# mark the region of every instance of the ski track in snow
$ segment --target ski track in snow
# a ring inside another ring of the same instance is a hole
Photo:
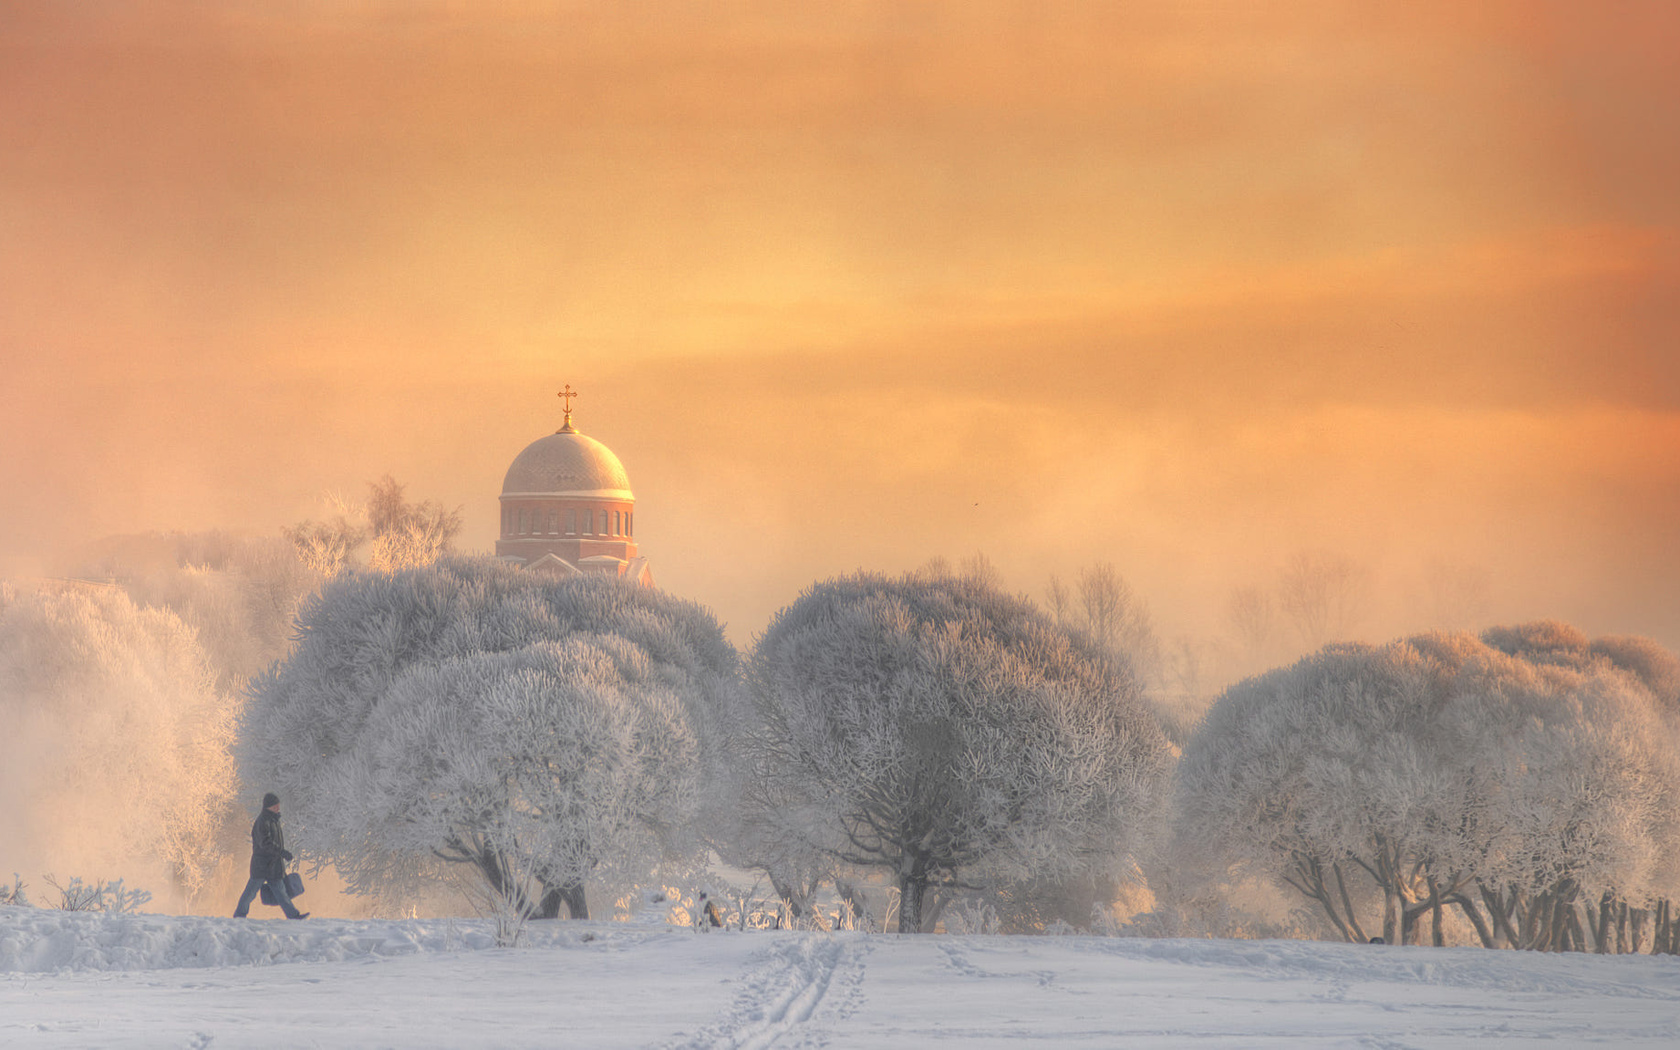
[[[800,1031],[822,1006],[838,1020],[855,1011],[861,998],[863,942],[855,937],[811,936],[773,946],[743,979],[744,986],[724,1020],[707,1027],[688,1040],[670,1045],[672,1050],[767,1050],[771,1048],[821,1047],[829,1043],[824,1033]],[[837,982],[840,986],[838,1003],[829,999]]]

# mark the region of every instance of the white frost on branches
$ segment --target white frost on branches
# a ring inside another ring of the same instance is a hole
[[[1222,863],[1267,873],[1307,897],[1350,941],[1378,933],[1391,942],[1414,942],[1420,918],[1430,913],[1438,944],[1444,907],[1457,907],[1486,945],[1604,947],[1611,914],[1670,893],[1675,886],[1677,764],[1674,727],[1645,681],[1661,679],[1666,664],[1647,647],[1619,639],[1596,649],[1567,627],[1545,624],[1472,635],[1435,633],[1382,646],[1337,645],[1226,690],[1188,745],[1180,770],[1180,837],[1208,845]],[[1610,652],[1640,655],[1636,670],[1618,665]],[[1584,924],[1576,908],[1582,901],[1597,909]]]
[[[763,722],[754,781],[758,811],[782,822],[781,833],[848,863],[884,867],[895,874],[901,891],[900,931],[918,931],[925,888],[964,878],[1029,879],[1107,872],[1153,816],[1170,759],[1169,748],[1139,698],[1137,683],[1093,644],[1055,626],[1028,602],[1001,593],[974,576],[915,575],[894,579],[861,574],[818,583],[776,616],[756,646],[748,681]]]
[[[619,881],[644,872],[663,854],[693,846],[686,836],[699,810],[719,714],[734,689],[735,655],[712,616],[696,604],[605,578],[555,580],[484,559],[461,559],[397,573],[350,573],[330,582],[303,611],[294,655],[254,686],[241,757],[247,782],[285,798],[289,832],[320,861],[334,863],[353,890],[394,905],[450,862],[466,865],[505,901],[542,914],[585,914],[584,880]]]
[[[471,862],[496,882],[504,896],[515,896],[521,887],[495,864],[519,857],[545,888],[580,887],[587,878],[623,882],[645,873],[680,834],[672,822],[691,818],[699,784],[698,742],[676,689],[637,646],[615,636],[574,636],[505,653],[475,655],[417,668],[397,680],[368,720],[366,758],[345,770],[353,779],[331,785],[331,792],[351,801],[337,816],[344,830],[368,836],[341,871],[353,890],[366,892],[395,881],[406,865],[444,860]]]

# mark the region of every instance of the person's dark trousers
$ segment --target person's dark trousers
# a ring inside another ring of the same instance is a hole
[[[238,901],[233,918],[248,918],[249,909],[266,881],[271,894],[278,903],[288,919],[296,919],[302,916],[291,901],[284,884],[284,878],[265,880],[259,877],[251,877]]]

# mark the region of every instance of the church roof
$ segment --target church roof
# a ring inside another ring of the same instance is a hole
[[[605,445],[573,429],[568,415],[566,428],[532,442],[514,460],[505,477],[502,496],[557,496],[633,500],[627,473],[618,458]]]

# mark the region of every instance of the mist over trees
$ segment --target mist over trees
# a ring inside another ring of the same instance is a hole
[[[169,610],[192,628],[215,670],[220,687],[236,694],[250,677],[265,668],[288,649],[298,603],[319,584],[319,578],[300,562],[289,543],[279,537],[247,537],[214,530],[206,532],[114,537],[94,545],[68,566],[71,576],[105,582],[124,591],[137,605]]]
[[[792,817],[785,829],[812,850],[851,865],[889,871],[898,883],[900,933],[923,930],[922,902],[929,886],[1086,876],[1110,871],[1158,811],[1170,750],[1140,701],[1135,677],[1081,637],[1057,628],[1028,602],[1003,594],[975,575],[914,574],[897,578],[860,574],[818,583],[776,615],[753,649],[747,680],[763,723],[755,778],[761,799]]]
[[[299,644],[291,656],[255,683],[242,723],[240,765],[247,782],[264,784],[288,799],[288,825],[312,858],[335,865],[353,891],[393,905],[452,868],[471,872],[497,897],[523,913],[587,915],[586,880],[627,885],[664,857],[693,852],[709,758],[722,753],[718,738],[735,686],[736,654],[709,613],[694,603],[604,577],[556,579],[485,559],[445,560],[431,567],[392,573],[348,573],[328,582],[299,615]]]
[[[215,669],[220,687],[238,693],[249,679],[289,651],[298,605],[327,578],[357,566],[384,573],[427,564],[451,552],[462,525],[459,510],[449,511],[435,501],[410,502],[404,485],[388,475],[368,484],[368,499],[359,505],[330,496],[331,517],[281,528],[279,536],[242,536],[220,530],[110,537],[82,548],[62,569],[71,578],[107,582],[121,588],[139,605],[168,609],[193,628]]]
[[[18,853],[63,871],[72,865],[108,878],[133,864],[164,878],[190,905],[204,887],[222,854],[219,829],[232,802],[232,766],[235,702],[216,686],[216,674],[190,627],[166,609],[140,607],[115,586],[52,584],[28,590],[0,584],[0,723],[5,759],[0,764],[0,836],[16,861]]]

